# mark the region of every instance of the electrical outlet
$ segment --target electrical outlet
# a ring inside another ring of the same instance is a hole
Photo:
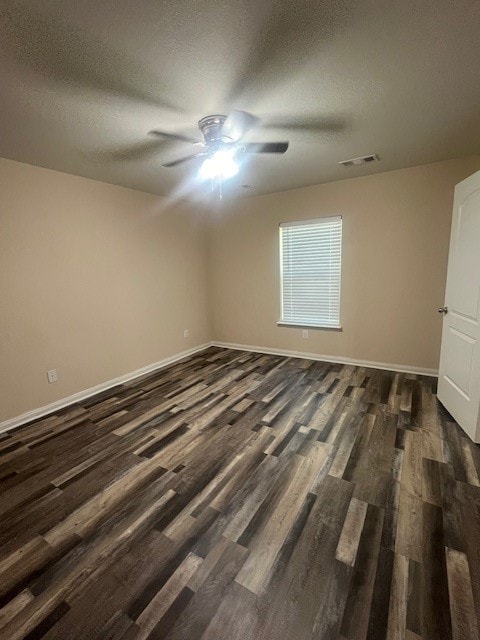
[[[308,339],[309,335],[309,331],[305,329],[302,332],[302,338],[304,339]]]
[[[56,369],[52,369],[47,372],[48,382],[50,383],[54,383],[58,381],[58,376],[57,371]]]
[[[183,336],[184,334],[184,338],[188,338],[189,334],[189,333],[188,329],[184,329]]]

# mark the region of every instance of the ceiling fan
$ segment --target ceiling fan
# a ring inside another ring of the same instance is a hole
[[[202,118],[198,123],[199,128],[203,136],[203,141],[198,141],[187,136],[174,134],[158,130],[149,131],[150,135],[181,142],[188,142],[201,148],[199,152],[163,164],[164,167],[174,167],[197,158],[204,157],[204,161],[200,167],[199,176],[203,179],[227,179],[234,176],[239,170],[238,161],[241,155],[255,153],[284,154],[289,146],[289,142],[268,142],[264,143],[252,142],[244,142],[243,138],[250,129],[258,122],[258,118],[244,111],[232,111],[228,116],[222,115],[209,115]]]

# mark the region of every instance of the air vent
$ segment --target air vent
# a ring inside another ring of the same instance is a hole
[[[379,158],[377,154],[372,154],[361,157],[359,157],[339,162],[342,166],[347,167],[355,166],[372,162],[379,161]]]

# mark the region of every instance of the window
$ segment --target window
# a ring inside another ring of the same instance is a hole
[[[285,223],[280,224],[281,299],[281,324],[333,328],[340,328],[341,247],[342,239],[342,218],[338,216],[297,222]]]

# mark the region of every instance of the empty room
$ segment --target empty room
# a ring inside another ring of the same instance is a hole
[[[96,0],[1,0],[0,25],[0,640],[480,640],[480,5],[477,0]]]

